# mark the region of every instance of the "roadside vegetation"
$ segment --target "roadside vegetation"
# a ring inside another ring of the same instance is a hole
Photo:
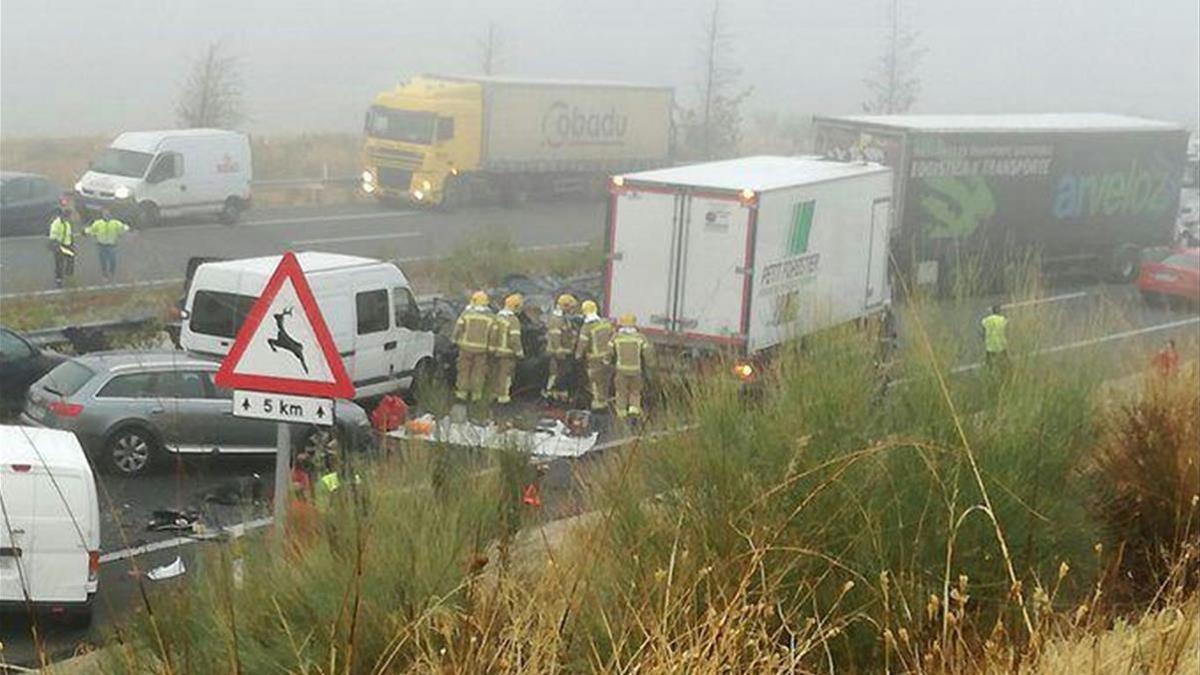
[[[462,452],[416,442],[356,471],[362,480],[322,515],[311,511],[286,534],[242,543],[243,581],[235,580],[232,548],[213,549],[185,583],[152,595],[130,625],[115,633],[102,667],[108,673],[290,672],[300,673],[471,672],[1126,672],[1173,673],[1195,668],[1200,638],[1196,623],[1200,390],[1196,340],[1180,345],[1186,367],[1171,376],[1152,374],[1104,384],[1117,375],[1086,350],[1032,358],[1053,326],[1068,320],[1050,304],[1027,309],[1008,372],[950,370],[977,357],[977,336],[962,334],[953,302],[933,307],[914,297],[899,316],[907,336],[893,356],[881,359],[873,331],[837,330],[794,344],[770,363],[754,396],[716,369],[670,385],[651,426],[674,433],[638,436],[630,445],[587,463],[580,517],[556,523],[522,501],[520,488],[535,476],[520,452]],[[1019,284],[1016,300],[1040,292],[1032,279]]]

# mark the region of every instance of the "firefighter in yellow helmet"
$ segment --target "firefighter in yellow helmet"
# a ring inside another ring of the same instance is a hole
[[[517,313],[522,310],[523,301],[520,295],[512,294],[505,298],[503,309],[498,312],[491,326],[489,341],[489,352],[492,357],[492,366],[491,381],[496,402],[502,404],[511,403],[511,387],[517,361],[524,358],[521,323]]]
[[[486,293],[478,291],[472,295],[470,303],[458,318],[453,331],[453,340],[458,348],[457,373],[455,395],[459,401],[482,400],[488,372],[488,357],[490,332],[494,319],[489,306],[489,299]]]
[[[653,368],[655,364],[655,357],[652,345],[636,328],[636,317],[631,314],[624,314],[618,320],[618,331],[612,339],[610,348],[615,370],[614,376],[615,404],[617,416],[622,419],[628,416],[638,417],[642,414],[641,397],[643,388],[644,368]]]
[[[586,364],[586,374],[591,396],[591,409],[596,412],[606,410],[610,396],[611,376],[611,363],[610,342],[614,333],[612,325],[605,319],[599,316],[597,305],[591,300],[582,303],[583,322],[575,351],[575,358]]]
[[[571,359],[576,346],[577,332],[573,320],[578,304],[576,298],[568,293],[558,296],[556,306],[546,321],[547,333],[546,351],[549,356],[549,374],[545,389],[542,393],[544,398],[561,401],[567,398],[567,392],[559,387],[560,381],[569,371]]]

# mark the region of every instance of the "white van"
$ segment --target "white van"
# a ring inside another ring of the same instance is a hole
[[[0,545],[0,611],[28,611],[29,606],[57,613],[68,613],[85,622],[90,620],[93,602],[98,586],[100,527],[98,497],[92,471],[77,438],[70,432],[41,428],[0,425]]]
[[[419,372],[434,372],[434,335],[425,323],[407,278],[394,264],[368,258],[317,252],[300,252],[296,256],[355,388],[355,399],[363,399],[410,387]],[[244,319],[279,263],[282,256],[263,257],[201,264],[195,271],[181,315],[180,344],[186,350],[201,354],[223,356],[227,354]]]
[[[108,207],[115,215],[133,220],[141,226],[154,226],[164,217],[200,214],[217,214],[225,224],[234,224],[251,203],[251,151],[248,137],[243,133],[214,129],[189,129],[183,130],[128,132],[121,134],[90,163],[89,169],[75,185],[76,201],[83,210],[94,211]]]

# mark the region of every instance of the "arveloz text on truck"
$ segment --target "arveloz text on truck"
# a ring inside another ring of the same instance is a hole
[[[288,422],[307,423],[326,426],[334,424],[333,401],[329,399],[250,391],[235,390],[233,402],[233,415],[240,417],[247,417]]]

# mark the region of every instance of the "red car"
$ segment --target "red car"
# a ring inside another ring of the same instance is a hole
[[[1164,300],[1183,300],[1200,304],[1200,248],[1188,248],[1174,251],[1163,260],[1156,262],[1143,262],[1136,285],[1143,297],[1149,302]]]

